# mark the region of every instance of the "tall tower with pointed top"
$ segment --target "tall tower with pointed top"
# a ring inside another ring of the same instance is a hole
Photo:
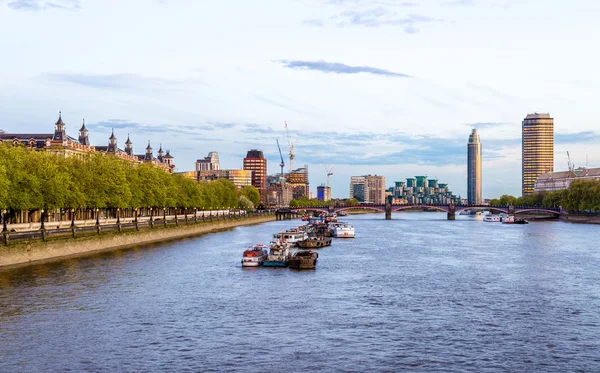
[[[128,133],[128,137],[125,143],[125,150],[126,154],[130,155],[131,157],[133,154],[133,152],[132,143],[130,139],[129,135]]]
[[[152,161],[153,159],[153,155],[152,150],[153,150],[150,144],[150,141],[148,141],[148,145],[146,148],[146,152],[144,160],[147,161]]]
[[[164,152],[162,148],[162,144],[160,144],[159,149],[157,155],[158,153],[158,157],[157,158],[160,162],[164,162]]]
[[[114,134],[114,129],[113,129],[109,138],[108,152],[116,153],[117,151],[117,139]]]
[[[468,204],[475,205],[481,205],[483,201],[482,196],[482,149],[480,139],[476,129],[473,129],[471,134],[470,134],[467,146],[467,157],[468,155],[467,164],[467,198]]]
[[[60,111],[59,112],[59,117],[56,123],[55,124],[55,130],[54,135],[52,140],[55,141],[63,141],[67,139],[67,137],[65,131],[65,125],[62,119],[62,115]]]
[[[89,146],[90,144],[88,136],[88,131],[86,127],[85,126],[85,120],[83,120],[82,126],[79,131],[79,140],[80,144]]]

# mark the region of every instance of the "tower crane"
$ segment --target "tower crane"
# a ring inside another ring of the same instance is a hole
[[[568,165],[569,175],[573,172],[574,166],[571,161],[570,155],[568,150],[567,152],[568,161]]]
[[[289,152],[290,166],[290,173],[293,171],[294,167],[294,160],[295,156],[294,151],[294,147],[295,147],[290,138],[287,122],[288,121],[284,121],[285,125],[286,134],[288,141]]]
[[[276,140],[280,156],[281,161],[279,165],[280,165],[281,169],[281,179],[283,179],[284,170],[284,166],[285,166],[281,150],[278,140],[278,139]]]

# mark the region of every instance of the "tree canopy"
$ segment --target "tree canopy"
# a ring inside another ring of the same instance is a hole
[[[241,193],[233,183],[224,179],[204,183],[200,183],[177,174],[172,175],[150,164],[137,164],[106,154],[90,154],[83,157],[63,157],[49,152],[37,151],[10,144],[0,144],[0,209],[25,210],[68,208],[132,208],[157,207],[216,209],[233,208],[238,206]],[[257,192],[247,188],[244,194],[253,203]]]

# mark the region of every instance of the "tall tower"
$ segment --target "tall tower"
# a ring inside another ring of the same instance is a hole
[[[263,152],[255,149],[251,149],[253,150],[248,151],[246,156],[243,160],[243,169],[252,171],[252,185],[260,190],[266,190],[266,184],[267,162],[263,154]]]
[[[528,114],[522,123],[522,195],[527,195],[533,193],[536,180],[539,176],[545,173],[554,171],[554,121],[549,114],[543,114],[535,113],[533,114]]]
[[[114,134],[114,129],[113,129],[109,138],[109,144],[107,150],[108,152],[117,153],[118,148],[117,147],[117,139]]]
[[[473,129],[468,141],[467,148],[467,200],[469,205],[478,205],[482,204],[482,149],[480,139],[476,129]]]
[[[128,133],[128,137],[125,143],[126,147],[125,146],[125,151],[128,155],[133,156],[133,152],[132,143],[130,139],[129,135]]]
[[[90,144],[88,136],[88,131],[86,127],[85,128],[85,123],[83,119],[82,128],[78,131],[80,132],[79,139],[79,143],[83,145],[87,145],[89,146]]]

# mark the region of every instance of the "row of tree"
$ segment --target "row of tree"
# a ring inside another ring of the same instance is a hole
[[[585,179],[571,181],[569,188],[550,192],[537,192],[521,197],[516,197],[508,195],[504,195],[497,199],[492,199],[489,205],[496,206],[506,206],[510,205],[517,206],[524,206],[554,208],[560,208],[571,211],[600,211],[600,180]]]
[[[306,197],[302,197],[297,199],[290,201],[290,207],[312,207],[331,206],[346,205],[355,206],[360,204],[360,202],[353,198],[344,200],[334,199],[327,201],[323,201],[316,199],[310,199]]]
[[[162,169],[149,164],[137,164],[104,154],[90,154],[82,158],[58,156],[54,153],[35,151],[6,144],[0,144],[0,209],[9,209],[14,211],[27,210],[70,208],[131,208],[154,207],[214,209],[233,208],[250,209],[260,204],[260,194],[256,188],[249,186],[239,189],[230,181],[222,179],[206,183],[200,183],[177,174],[168,174]]]

